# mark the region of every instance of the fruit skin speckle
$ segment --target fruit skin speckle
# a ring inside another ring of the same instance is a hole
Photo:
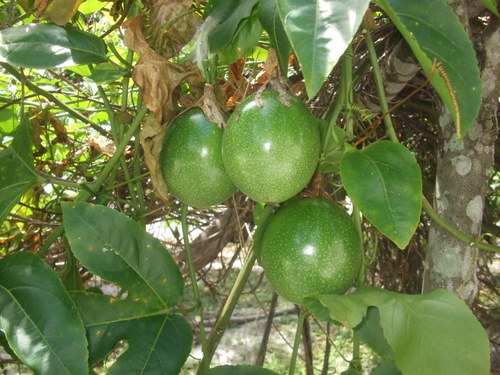
[[[245,99],[236,109],[229,119],[222,139],[222,153],[224,165],[229,176],[235,185],[245,194],[257,202],[271,202],[276,203],[285,201],[298,193],[305,187],[311,178],[317,166],[320,149],[320,135],[317,122],[303,103],[298,99],[290,95],[285,99],[290,102],[288,106],[280,101],[279,95],[276,91],[266,90],[261,93],[253,95]]]
[[[221,146],[223,130],[208,120],[200,108],[194,107],[176,118],[168,127],[166,131],[160,156],[162,174],[169,190],[178,200],[194,207],[206,207],[221,203],[231,196],[237,190],[225,172],[221,154]]]
[[[328,294],[341,294],[346,292],[354,283],[358,275],[362,260],[362,255],[359,235],[349,215],[339,206],[335,203],[321,198],[306,198],[293,201],[279,210],[266,229],[262,237],[260,262],[270,283],[275,291],[283,297],[292,302],[301,304],[305,296],[313,293]]]

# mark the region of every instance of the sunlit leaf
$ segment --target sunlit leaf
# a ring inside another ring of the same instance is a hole
[[[393,352],[397,367],[404,375],[486,375],[490,374],[490,346],[487,334],[473,313],[461,299],[452,293],[442,289],[421,295],[407,295],[376,288],[363,287],[351,294],[343,295],[323,295],[305,299],[305,306],[315,315],[318,311],[321,318],[327,316],[330,321],[341,322],[351,329],[358,326],[366,314],[369,306],[375,306],[380,314],[380,326],[384,336]]]
[[[343,184],[350,198],[372,224],[401,248],[407,246],[419,223],[422,203],[422,181],[420,169],[413,154],[404,146],[398,143],[389,141],[382,141],[371,145],[360,151],[347,152],[341,162],[340,172]]]
[[[362,20],[370,0],[354,0],[350,1],[338,0],[277,0],[278,10],[288,37],[301,65],[308,96],[313,98],[317,93],[353,38]]]
[[[53,24],[44,24],[40,23],[20,26],[0,31],[0,61],[21,67],[30,68],[50,68],[103,62],[106,58],[106,47],[103,41],[96,36],[78,29],[69,25],[65,27],[58,26]]]
[[[32,144],[31,135],[26,118],[23,123],[17,127],[11,146],[0,152],[0,223],[3,221],[15,204],[17,204],[24,193],[31,188],[36,185],[39,180],[33,168],[33,157],[31,147]]]
[[[82,264],[91,271],[104,279],[115,283],[127,290],[130,297],[150,300],[159,309],[175,305],[182,298],[184,284],[181,273],[170,254],[165,249],[161,242],[149,234],[135,222],[117,211],[107,207],[80,202],[81,203],[70,203],[62,205],[64,228],[73,252]]]

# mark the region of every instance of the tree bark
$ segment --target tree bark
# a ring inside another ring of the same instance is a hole
[[[494,147],[498,131],[497,114],[498,98],[500,91],[500,31],[497,19],[493,16],[490,23],[481,36],[481,40],[476,45],[481,63],[481,78],[483,87],[482,104],[478,118],[469,132],[460,141],[456,137],[453,121],[448,111],[441,104],[439,124],[441,129],[441,141],[438,145],[435,190],[433,205],[438,214],[445,220],[470,237],[480,236],[486,194],[494,160]],[[424,293],[439,288],[444,288],[456,294],[468,303],[472,302],[478,292],[478,283],[476,272],[478,249],[462,242],[434,223],[431,222],[426,253],[423,287]],[[469,31],[466,1],[453,0],[448,2],[455,10],[466,30]]]

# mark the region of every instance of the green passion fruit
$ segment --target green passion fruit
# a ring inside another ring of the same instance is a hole
[[[262,238],[260,263],[264,270],[266,276],[275,291],[283,297],[292,302],[301,304],[306,296],[314,293],[327,294],[343,294],[355,283],[362,261],[361,245],[359,235],[349,215],[339,206],[334,202],[321,198],[306,198],[293,201],[279,209],[265,230]]]
[[[201,108],[195,107],[180,115],[169,125],[164,136],[162,148],[160,155],[161,170],[168,189],[178,200],[194,207],[206,207],[221,203],[235,192],[236,188],[225,172],[221,154],[221,145],[223,130],[208,120]]]
[[[307,185],[315,170],[318,162],[320,149],[320,134],[316,120],[300,100],[289,94],[284,98],[273,90],[264,90],[245,99],[235,110],[227,122],[222,141],[222,156],[227,173],[235,185],[246,195],[257,202],[279,203],[286,200],[298,193]]]

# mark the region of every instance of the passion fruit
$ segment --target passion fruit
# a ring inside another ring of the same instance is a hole
[[[201,108],[195,107],[180,115],[169,125],[164,136],[160,159],[162,173],[170,193],[180,201],[194,207],[206,207],[218,204],[224,201],[236,191],[236,187],[231,181],[225,171],[221,153],[221,146],[223,130],[208,120]]]
[[[361,248],[359,235],[349,215],[339,206],[334,202],[321,198],[305,198],[293,201],[279,210],[266,228],[261,241],[261,257],[260,261],[266,276],[274,290],[280,295],[291,302],[301,304],[306,296],[316,293],[323,294],[341,294],[346,292],[354,283],[358,275],[362,260]]]
[[[320,132],[316,121],[302,101],[289,94],[284,95],[272,90],[266,90],[246,98],[235,110],[227,122],[222,141],[222,155],[225,168],[231,180],[245,195],[258,202],[278,203],[286,200],[300,192],[307,185],[315,170],[318,162],[320,149]]]

